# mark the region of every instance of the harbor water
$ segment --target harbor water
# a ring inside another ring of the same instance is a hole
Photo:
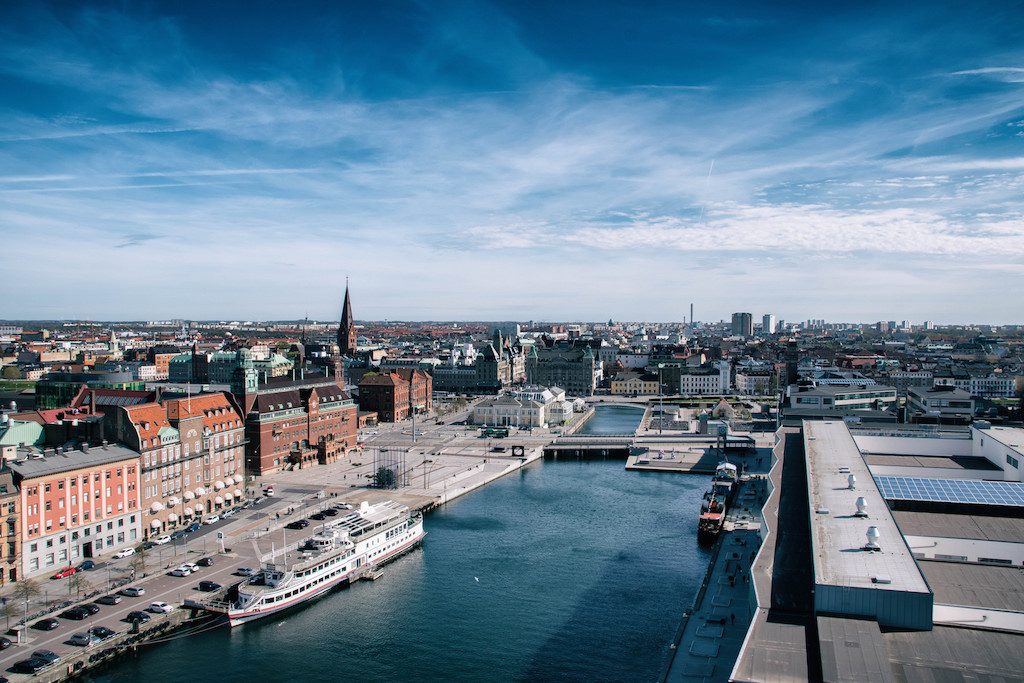
[[[634,432],[637,427],[644,412],[644,408],[640,406],[625,404],[627,405],[598,405],[595,410],[595,414],[576,432],[577,435],[630,434]]]
[[[386,567],[382,579],[357,584],[281,616],[230,630],[225,628],[148,646],[88,678],[97,681],[360,681],[655,681],[669,662],[671,640],[705,573],[709,555],[696,542],[695,523],[707,477],[624,471],[620,460],[538,462],[427,514],[425,545]],[[633,409],[634,427],[640,413]]]

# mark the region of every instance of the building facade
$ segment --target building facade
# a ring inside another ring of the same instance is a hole
[[[414,413],[425,413],[432,410],[432,401],[433,381],[431,375],[421,370],[401,369],[395,371],[380,373],[367,373],[359,383],[359,410],[377,412],[379,421],[384,422],[397,422],[407,418]]]

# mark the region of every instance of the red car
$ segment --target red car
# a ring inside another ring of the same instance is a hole
[[[79,571],[73,566],[69,566],[61,570],[51,577],[53,579],[60,579],[65,578]]]

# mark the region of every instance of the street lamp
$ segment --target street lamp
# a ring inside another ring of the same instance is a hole
[[[662,435],[662,430],[664,417],[663,408],[663,399],[664,395],[663,382],[663,369],[666,365],[663,363],[658,363],[659,377],[659,435]]]

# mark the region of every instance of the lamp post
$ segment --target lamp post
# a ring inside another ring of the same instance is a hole
[[[664,395],[663,380],[663,373],[664,363],[658,363],[659,377],[659,435],[662,434],[663,421],[664,417],[663,410],[663,399]]]

